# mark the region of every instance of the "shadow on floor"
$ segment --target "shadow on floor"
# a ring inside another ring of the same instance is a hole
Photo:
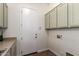
[[[57,56],[55,54],[48,50],[46,51],[45,51],[38,53],[37,52],[25,55],[23,56]]]

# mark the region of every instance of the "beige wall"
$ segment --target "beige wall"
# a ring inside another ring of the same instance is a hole
[[[53,9],[54,8],[61,3],[49,3],[44,13],[46,13]]]

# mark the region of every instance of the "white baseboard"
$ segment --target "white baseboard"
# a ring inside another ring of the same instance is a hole
[[[62,56],[60,54],[51,49],[47,49],[49,50],[53,53],[58,56]]]
[[[44,49],[42,49],[37,51],[38,53],[41,52],[48,50],[48,48]]]

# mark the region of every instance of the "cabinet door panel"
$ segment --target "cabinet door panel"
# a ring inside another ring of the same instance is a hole
[[[49,13],[45,15],[45,28],[48,29],[49,29],[49,20],[50,22],[49,16],[50,18]]]
[[[50,28],[56,28],[56,9],[53,9],[50,13]]]
[[[3,5],[4,4],[0,3],[0,27],[3,27]]]
[[[79,27],[79,3],[71,3],[73,4],[68,4],[69,17],[69,26],[72,27]]]
[[[8,8],[6,4],[4,4],[4,28],[7,28],[8,22]]]
[[[57,27],[59,28],[63,27],[67,27],[67,4],[60,4],[57,8]]]
[[[12,56],[16,56],[16,43],[14,43],[10,50],[10,55]]]
[[[4,55],[7,56],[12,56],[10,54],[10,50]]]

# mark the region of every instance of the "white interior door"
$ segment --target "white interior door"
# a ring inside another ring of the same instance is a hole
[[[35,34],[37,33],[37,29],[38,25],[37,20],[38,22],[37,17],[37,12],[30,9],[23,8],[22,11],[22,27],[21,25],[22,29],[22,34],[21,47],[21,51],[22,51],[21,55],[23,55],[31,53],[36,52],[37,49],[36,48],[37,43],[36,45],[37,38],[35,38]]]

